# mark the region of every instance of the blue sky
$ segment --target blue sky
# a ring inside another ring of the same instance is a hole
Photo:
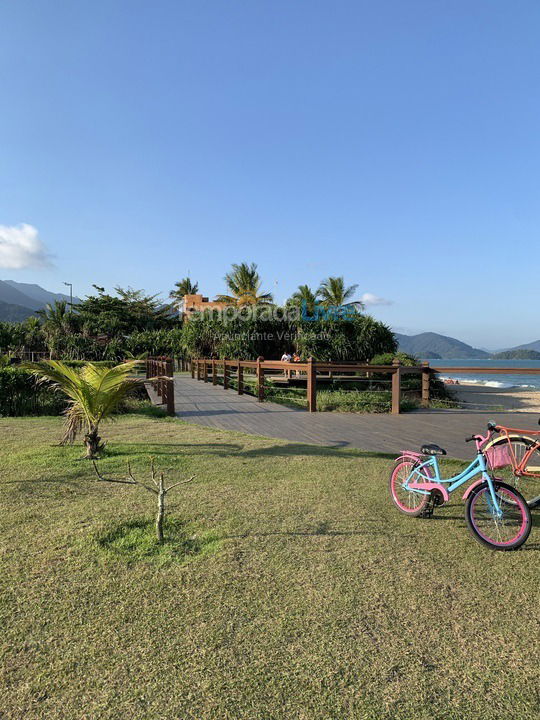
[[[257,261],[267,289],[282,301],[302,282],[316,286],[323,276],[338,275],[392,304],[370,306],[374,315],[398,329],[443,332],[488,349],[537,340],[539,201],[540,129],[540,4],[536,1],[422,0],[350,1],[96,0],[91,2],[19,0],[0,4],[0,72],[3,102],[0,114],[0,278],[36,283],[60,292],[64,280],[72,281],[77,295],[88,293],[92,284],[131,286],[165,294],[188,271],[210,297],[223,290],[222,278],[232,262]],[[22,250],[18,246],[23,222],[39,231]],[[39,264],[44,252],[51,254],[48,267]]]

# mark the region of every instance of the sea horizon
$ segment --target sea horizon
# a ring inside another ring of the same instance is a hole
[[[488,387],[506,389],[514,388],[525,389],[536,389],[540,390],[540,360],[496,359],[446,359],[422,358],[422,361],[429,362],[430,366],[443,369],[447,367],[471,367],[486,368],[487,372],[476,375],[453,373],[440,373],[441,379],[449,379],[456,380],[461,383],[468,383]],[[502,375],[497,373],[491,374],[487,371],[491,368],[538,368],[539,375],[512,373]]]

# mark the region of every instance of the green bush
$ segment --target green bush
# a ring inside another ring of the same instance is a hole
[[[86,365],[89,362],[85,360],[65,360],[65,359],[61,361],[69,367],[74,368],[80,368]],[[97,366],[108,367],[114,367],[116,363],[114,361],[106,360],[91,360],[92,364]]]
[[[223,357],[253,360],[260,356],[269,359],[279,359],[284,350],[297,350],[303,359],[311,357],[321,361],[331,361],[348,360],[367,361],[376,354],[385,352],[393,353],[398,349],[395,337],[388,327],[369,316],[360,314],[348,318],[316,321],[276,319],[269,316],[268,308],[261,309],[248,318],[236,318],[225,321],[216,313],[208,312],[199,315],[185,323],[183,331],[183,347],[187,355],[195,357]]]
[[[65,399],[54,391],[48,384],[37,384],[33,376],[28,371],[15,367],[0,367],[0,416],[49,415],[58,415],[66,406]]]
[[[370,364],[377,365],[392,365],[394,360],[395,359],[399,360],[400,364],[404,366],[417,366],[421,364],[415,356],[399,351],[394,353],[389,352],[376,355],[370,359]]]

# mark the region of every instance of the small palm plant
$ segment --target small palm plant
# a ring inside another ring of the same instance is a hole
[[[41,382],[51,382],[54,388],[66,395],[68,399],[68,406],[65,412],[64,433],[60,444],[73,443],[79,433],[84,430],[84,444],[86,448],[86,458],[91,459],[98,457],[104,446],[98,433],[100,423],[112,417],[128,394],[135,386],[145,381],[141,378],[135,378],[131,376],[135,365],[140,362],[136,360],[125,362],[110,368],[88,363],[79,370],[70,367],[60,361],[49,360],[25,365]]]

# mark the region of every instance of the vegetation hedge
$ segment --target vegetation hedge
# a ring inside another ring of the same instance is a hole
[[[188,356],[201,357],[214,357],[253,360],[260,356],[270,359],[279,359],[285,350],[299,352],[303,359],[311,357],[321,361],[357,360],[368,361],[376,354],[397,352],[397,344],[393,333],[387,326],[371,317],[359,314],[350,318],[337,320],[298,321],[270,318],[263,307],[258,314],[245,318],[224,319],[216,313],[209,312],[203,313],[185,323],[183,330],[183,349]]]
[[[50,385],[37,383],[32,375],[28,371],[15,367],[0,367],[0,416],[49,415],[57,415],[66,407],[65,399],[53,390]]]

